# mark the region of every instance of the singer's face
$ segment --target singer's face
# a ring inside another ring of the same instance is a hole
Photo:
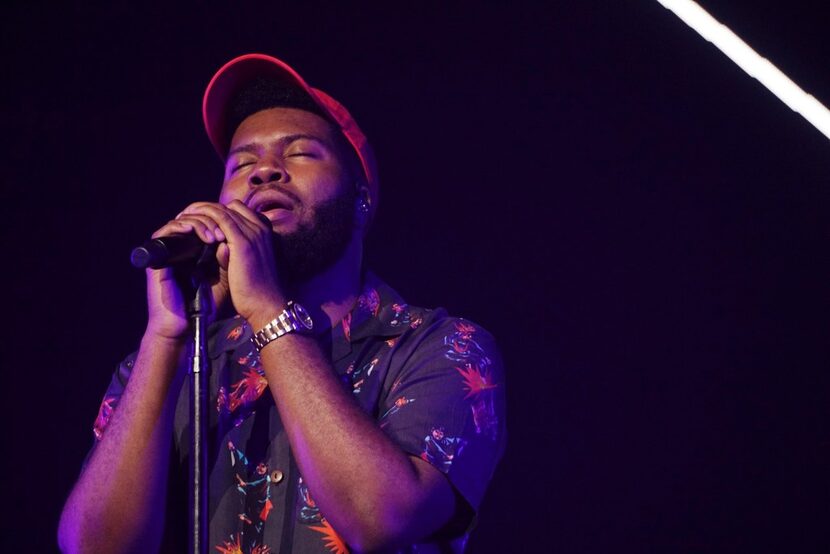
[[[354,186],[330,124],[317,115],[302,110],[290,108],[272,108],[252,114],[242,122],[233,136],[226,164],[220,202],[225,204],[237,198],[256,211],[264,213],[272,223],[275,232],[281,235],[288,234],[313,223],[316,208],[342,196],[348,189]]]
[[[224,205],[237,198],[253,209],[266,215],[272,223],[275,234],[274,239],[275,256],[286,282],[301,283],[326,270],[343,256],[351,242],[361,237],[355,226],[355,209],[357,194],[352,172],[348,168],[350,158],[342,153],[334,134],[338,132],[327,122],[315,114],[291,108],[273,108],[255,113],[243,121],[234,134],[230,148],[220,200]]]

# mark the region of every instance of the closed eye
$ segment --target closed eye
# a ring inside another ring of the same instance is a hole
[[[243,168],[249,166],[253,165],[254,162],[244,162],[232,166],[231,169],[231,173],[234,173]]]

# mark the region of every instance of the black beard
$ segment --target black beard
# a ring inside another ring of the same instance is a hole
[[[301,225],[297,230],[288,235],[274,235],[274,249],[277,266],[286,287],[293,288],[308,281],[328,269],[342,257],[351,239],[355,223],[355,210],[356,192],[350,187],[342,194],[315,207],[312,221]]]

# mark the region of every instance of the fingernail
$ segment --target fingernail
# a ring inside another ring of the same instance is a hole
[[[215,235],[218,241],[225,241],[226,239],[225,235],[221,229],[217,228],[215,231]]]

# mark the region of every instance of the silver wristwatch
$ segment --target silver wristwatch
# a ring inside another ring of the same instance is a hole
[[[280,314],[252,336],[251,340],[259,352],[272,341],[288,333],[295,332],[307,332],[312,330],[313,326],[313,322],[307,311],[299,304],[289,300],[284,310]]]

